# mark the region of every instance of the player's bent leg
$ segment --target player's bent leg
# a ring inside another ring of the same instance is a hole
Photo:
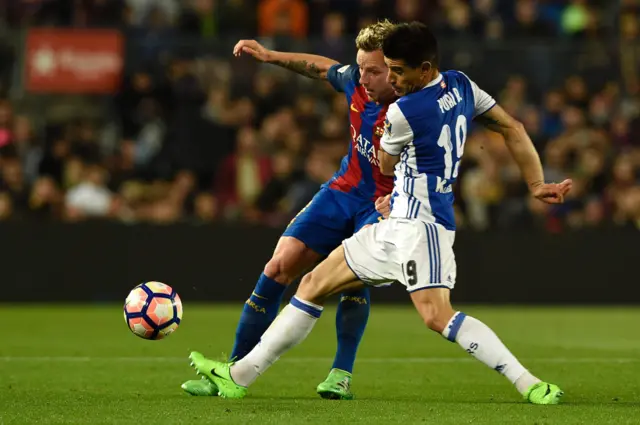
[[[222,363],[207,359],[199,353],[193,352],[190,357],[193,367],[218,387],[219,395],[230,398],[241,398],[245,396],[248,387],[282,355],[305,339],[311,331],[323,309],[322,305],[330,295],[347,290],[357,289],[363,285],[349,268],[345,261],[341,246],[311,272],[304,277],[296,295],[262,336],[258,345],[242,359],[235,363]]]
[[[303,272],[311,268],[322,257],[318,253],[309,248],[301,241],[295,238],[284,236],[279,241],[274,252],[273,256],[266,266],[258,281],[256,286],[249,298],[245,303],[236,331],[236,337],[231,355],[231,359],[242,359],[258,343],[261,336],[277,316],[282,299],[287,286],[300,276]]]
[[[266,266],[249,298],[245,303],[236,331],[236,336],[230,359],[241,359],[256,346],[262,335],[276,317],[286,288],[290,284],[306,270],[310,269],[322,257],[318,253],[309,248],[301,241],[293,237],[283,236],[279,240],[274,252],[273,256]],[[215,396],[219,393],[216,386],[211,380],[189,380],[182,384],[182,389],[189,394],[199,396]]]
[[[450,341],[458,343],[465,351],[489,367],[503,375],[513,383],[526,400],[534,404],[557,404],[563,394],[559,387],[541,381],[529,372],[516,358],[489,327],[480,321],[461,312],[455,312],[451,306],[449,288],[429,288],[410,293],[412,300],[427,327],[439,333]]]
[[[321,264],[303,278],[296,297],[322,305],[327,298],[337,293],[342,294],[340,302],[361,306],[366,306],[366,316],[361,315],[357,317],[345,315],[344,309],[337,312],[338,352],[335,359],[351,364],[343,369],[334,365],[327,378],[317,386],[316,391],[323,399],[350,400],[354,398],[351,388],[351,371],[355,357],[355,353],[366,324],[368,316],[369,297],[368,290],[348,266],[344,257],[344,249],[341,245]]]
[[[322,306],[326,300],[333,295],[343,292],[352,292],[360,289],[365,286],[354,273],[345,261],[344,248],[341,244],[323,261],[310,272],[305,275],[302,280],[296,293],[296,297]]]

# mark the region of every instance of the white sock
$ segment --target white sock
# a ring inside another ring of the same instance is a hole
[[[232,378],[236,384],[246,387],[250,385],[285,353],[305,339],[311,331],[324,307],[293,297],[290,302],[281,312],[262,336],[258,345],[242,359],[233,365],[230,370]]]
[[[521,364],[489,327],[480,321],[461,312],[457,312],[449,322],[442,335],[449,340],[457,343],[470,354],[480,361],[503,375],[512,382],[520,393],[524,394],[530,386],[541,381],[525,369]]]

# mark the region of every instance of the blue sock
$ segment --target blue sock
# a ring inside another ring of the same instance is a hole
[[[357,350],[367,324],[370,310],[370,300],[369,289],[365,287],[357,291],[341,294],[336,317],[337,343],[337,350],[333,365],[332,367],[352,373]]]
[[[254,348],[258,343],[262,335],[267,329],[277,316],[284,293],[287,287],[273,280],[262,273],[252,294],[245,303],[236,331],[236,336],[232,353],[231,354],[231,359],[240,360]]]

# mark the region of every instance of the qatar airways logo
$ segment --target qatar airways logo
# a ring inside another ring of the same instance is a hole
[[[351,125],[351,136],[354,143],[358,151],[362,156],[366,157],[371,164],[375,166],[379,166],[379,161],[377,157],[377,151],[373,143],[361,135],[357,131],[353,125]]]

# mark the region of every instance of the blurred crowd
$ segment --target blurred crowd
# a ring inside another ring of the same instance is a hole
[[[73,0],[17,0],[3,3],[0,10],[11,25],[52,25],[86,27],[132,27],[162,29],[176,33],[200,35],[204,37],[233,36],[290,36],[296,38],[325,35],[329,37],[356,33],[359,28],[378,19],[387,18],[399,21],[419,20],[428,23],[447,36],[482,36],[489,38],[528,36],[548,37],[564,34],[571,36],[600,35],[616,31],[619,13],[633,13],[638,5],[636,0],[613,1],[609,0]]]
[[[129,66],[120,91],[109,100],[101,119],[76,114],[71,118],[46,123],[14,99],[0,100],[0,220],[79,220],[94,218],[153,223],[239,221],[284,226],[311,198],[323,182],[333,175],[350,142],[345,97],[332,91],[326,83],[295,77],[288,71],[221,54],[200,54],[188,49],[166,56],[164,47],[178,36],[197,41],[224,38],[232,42],[239,37],[260,37],[268,46],[293,49],[302,46],[309,52],[335,57],[353,55],[353,36],[359,27],[384,16],[400,21],[417,19],[431,23],[443,39],[524,40],[551,44],[564,37],[582,45],[594,40],[616,39],[613,57],[622,58],[614,67],[604,60],[605,79],[586,72],[562,76],[559,83],[540,91],[535,68],[511,74],[509,66],[516,51],[503,50],[494,65],[510,76],[487,88],[505,109],[523,122],[542,158],[548,181],[574,178],[574,188],[565,205],[550,207],[531,199],[501,138],[475,125],[469,136],[456,190],[459,226],[479,229],[537,227],[556,232],[566,229],[614,225],[632,225],[640,229],[640,83],[639,1],[471,0],[193,0],[93,0],[89,1],[23,0],[0,5],[5,27],[39,26],[116,27],[136,41],[136,65]],[[483,79],[494,70],[473,68],[472,77],[484,88]]]

